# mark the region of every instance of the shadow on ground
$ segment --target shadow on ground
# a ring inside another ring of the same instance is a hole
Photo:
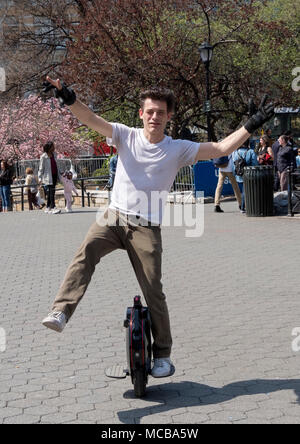
[[[297,400],[295,404],[300,405],[300,379],[283,379],[269,380],[255,379],[232,383],[219,388],[197,383],[186,381],[178,383],[168,383],[147,388],[146,396],[142,399],[145,403],[145,407],[118,412],[118,416],[120,421],[125,424],[139,424],[142,418],[148,416],[186,407],[199,406],[204,406],[226,402],[238,397],[265,394],[286,390],[293,390],[297,396]],[[124,393],[124,398],[129,399],[136,399],[132,389]],[[147,402],[156,403],[160,404],[147,406]]]

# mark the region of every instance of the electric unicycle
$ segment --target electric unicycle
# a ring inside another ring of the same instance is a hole
[[[121,366],[116,366],[106,369],[105,373],[108,377],[120,379],[130,376],[134,387],[134,392],[136,397],[141,397],[145,396],[148,379],[148,375],[151,374],[151,358],[152,354],[151,337],[151,323],[150,314],[148,308],[143,306],[142,305],[140,296],[135,296],[133,307],[128,307],[126,313],[124,322],[126,343],[127,363],[127,369],[125,369]]]

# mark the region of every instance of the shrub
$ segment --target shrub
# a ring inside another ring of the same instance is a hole
[[[105,160],[104,164],[103,164],[102,168],[98,169],[93,172],[93,177],[109,176],[109,160]],[[96,181],[94,182],[98,185],[100,185],[104,183],[100,181]]]

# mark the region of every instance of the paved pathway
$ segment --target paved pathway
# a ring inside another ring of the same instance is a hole
[[[299,249],[300,220],[284,218],[248,218],[237,212],[235,202],[225,202],[223,206],[225,214],[214,214],[212,205],[205,205],[205,232],[201,238],[186,238],[183,228],[163,228],[164,255],[163,260],[164,289],[168,297],[174,342],[173,355],[176,371],[173,377],[160,380],[150,379],[146,399],[135,399],[130,380],[110,380],[104,374],[105,367],[125,361],[124,333],[122,323],[126,305],[130,305],[132,297],[140,292],[125,251],[117,251],[104,258],[97,270],[85,296],[64,332],[60,335],[41,326],[41,320],[48,312],[67,265],[96,215],[94,210],[81,210],[73,214],[51,215],[35,212],[0,214],[1,267],[0,328],[5,329],[7,342],[5,351],[0,353],[0,423],[99,423],[122,424],[277,423],[300,423],[300,352],[292,351],[292,344],[300,346],[292,331],[300,326]]]

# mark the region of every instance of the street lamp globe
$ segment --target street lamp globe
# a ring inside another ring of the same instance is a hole
[[[203,63],[205,64],[210,62],[212,58],[213,51],[213,47],[209,44],[210,43],[204,42],[199,48],[200,55]]]

